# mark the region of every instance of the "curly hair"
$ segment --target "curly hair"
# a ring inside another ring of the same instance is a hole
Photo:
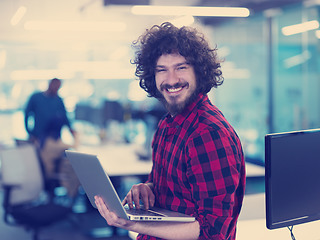
[[[136,69],[135,74],[139,81],[140,87],[146,91],[149,97],[161,98],[161,94],[157,89],[155,81],[155,68],[157,61],[161,55],[165,54],[178,53],[186,59],[194,68],[197,81],[197,89],[198,93],[208,93],[212,87],[216,87],[222,84],[223,80],[220,63],[217,59],[216,48],[210,48],[208,43],[205,39],[203,34],[199,33],[195,28],[187,27],[178,28],[169,22],[165,22],[160,25],[155,25],[149,29],[135,41],[134,41],[132,45],[136,50],[135,55],[135,59],[131,60],[131,64],[136,64]]]

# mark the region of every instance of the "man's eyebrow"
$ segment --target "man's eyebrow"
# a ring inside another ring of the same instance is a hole
[[[182,62],[175,65],[176,66],[186,65],[190,65],[190,63],[186,61],[184,62]]]
[[[155,68],[164,68],[166,66],[162,65],[156,65]]]
[[[186,61],[185,62],[181,62],[173,65],[175,67],[181,66],[182,65],[186,65],[184,64],[189,65],[190,65],[190,63]],[[154,67],[159,68],[164,68],[168,66],[163,65],[157,65]]]

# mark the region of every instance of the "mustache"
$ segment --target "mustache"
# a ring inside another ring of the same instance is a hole
[[[161,91],[166,90],[164,89],[177,88],[188,86],[188,83],[182,83],[180,82],[173,85],[167,84],[161,84],[160,87]]]

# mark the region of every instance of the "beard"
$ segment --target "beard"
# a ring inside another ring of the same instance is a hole
[[[173,116],[180,114],[192,103],[195,101],[199,93],[199,92],[195,90],[184,102],[179,103],[173,102],[174,103],[169,103],[159,91],[161,97],[158,98],[164,105],[170,114]]]

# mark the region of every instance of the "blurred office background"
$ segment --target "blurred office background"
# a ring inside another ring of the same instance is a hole
[[[320,1],[314,0],[232,0],[228,1],[210,0],[103,0],[0,0],[0,146],[4,148],[15,144],[15,139],[26,139],[27,135],[23,123],[23,111],[26,101],[34,91],[46,89],[48,80],[54,77],[64,79],[60,94],[63,98],[70,117],[83,145],[95,145],[113,143],[134,145],[138,151],[145,150],[160,112],[157,101],[149,98],[140,88],[134,74],[135,67],[129,63],[135,54],[130,44],[147,28],[165,21],[171,21],[177,25],[189,25],[198,27],[206,34],[212,46],[217,46],[219,58],[224,59],[222,70],[225,80],[223,85],[209,93],[209,97],[222,111],[239,134],[244,146],[246,161],[263,167],[264,161],[264,135],[270,133],[315,128],[320,127],[320,114],[319,43],[320,39],[319,16]],[[169,5],[216,7],[224,6],[245,7],[250,10],[250,16],[232,17],[152,15],[145,14],[139,15],[132,5]],[[67,143],[72,138],[66,130],[62,136]]]

